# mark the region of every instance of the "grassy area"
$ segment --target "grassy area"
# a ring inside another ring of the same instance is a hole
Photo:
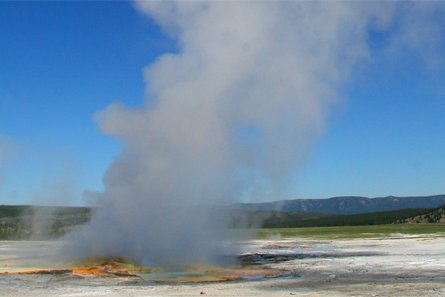
[[[393,224],[389,225],[376,225],[354,226],[321,227],[288,228],[274,228],[256,229],[254,233],[258,239],[274,238],[278,236],[282,238],[287,238],[300,237],[321,239],[364,238],[383,237],[395,234],[420,234],[443,233],[445,234],[445,224]]]

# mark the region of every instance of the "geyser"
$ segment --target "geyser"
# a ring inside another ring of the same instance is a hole
[[[202,262],[211,260],[218,252],[219,243],[224,238],[225,222],[215,216],[214,206],[228,203],[240,197],[258,195],[269,189],[277,195],[285,194],[287,185],[314,139],[322,132],[327,111],[339,98],[339,88],[349,80],[355,65],[369,56],[366,39],[369,26],[384,28],[392,11],[392,3],[287,1],[279,2],[257,1],[230,2],[226,1],[193,2],[141,1],[136,3],[137,9],[151,17],[165,33],[177,41],[178,52],[164,54],[143,71],[147,86],[144,106],[140,108],[128,108],[115,102],[95,116],[102,131],[116,138],[123,146],[122,152],[106,172],[104,179],[105,189],[98,201],[100,208],[89,224],[79,232],[70,236],[73,242],[71,254],[79,257],[101,255],[121,256],[151,264]]]

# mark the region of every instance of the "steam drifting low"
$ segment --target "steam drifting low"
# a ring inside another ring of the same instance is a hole
[[[186,263],[192,261],[207,261],[217,253],[217,246],[224,233],[224,221],[215,218],[209,207],[224,204],[243,196],[253,196],[270,189],[277,195],[284,194],[288,184],[314,139],[322,133],[328,109],[340,99],[339,90],[349,80],[357,64],[369,60],[370,54],[367,44],[369,28],[383,30],[390,25],[395,5],[391,3],[377,3],[286,1],[281,2],[253,1],[172,2],[136,1],[136,8],[153,19],[165,33],[178,42],[178,53],[165,53],[143,71],[146,84],[146,98],[143,107],[133,109],[114,103],[95,115],[101,130],[119,140],[123,146],[123,151],[108,170],[104,178],[106,188],[99,198],[100,209],[89,224],[80,232],[70,236],[77,242],[73,249],[78,256],[117,255],[138,259],[146,263]]]

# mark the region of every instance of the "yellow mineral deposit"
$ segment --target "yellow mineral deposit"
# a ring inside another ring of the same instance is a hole
[[[29,269],[14,271],[9,271],[1,272],[0,274],[15,274],[19,275],[28,274],[54,274],[69,274],[82,277],[105,277],[109,276],[126,277],[134,277],[160,283],[204,283],[234,281],[242,280],[259,279],[287,274],[284,270],[260,267],[256,266],[244,265],[242,267],[226,268],[218,266],[200,265],[187,266],[182,272],[165,272],[162,268],[156,267],[152,268],[134,264],[121,257],[109,258],[111,259],[97,258],[90,258],[73,264],[73,267],[52,269]]]

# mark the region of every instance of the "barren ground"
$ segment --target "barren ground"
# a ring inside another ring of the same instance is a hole
[[[283,269],[283,276],[251,280],[198,284],[159,284],[136,277],[114,277],[76,276],[61,274],[20,275],[16,274],[0,275],[0,296],[195,296],[199,295],[216,296],[405,296],[445,296],[445,234],[410,236],[394,235],[382,238],[321,240],[296,238],[288,239],[255,240],[244,243],[244,254],[249,255],[246,259],[259,267],[267,269]],[[50,263],[45,261],[60,242],[51,242],[1,241],[0,246],[0,272],[11,272],[35,268],[49,268]]]

